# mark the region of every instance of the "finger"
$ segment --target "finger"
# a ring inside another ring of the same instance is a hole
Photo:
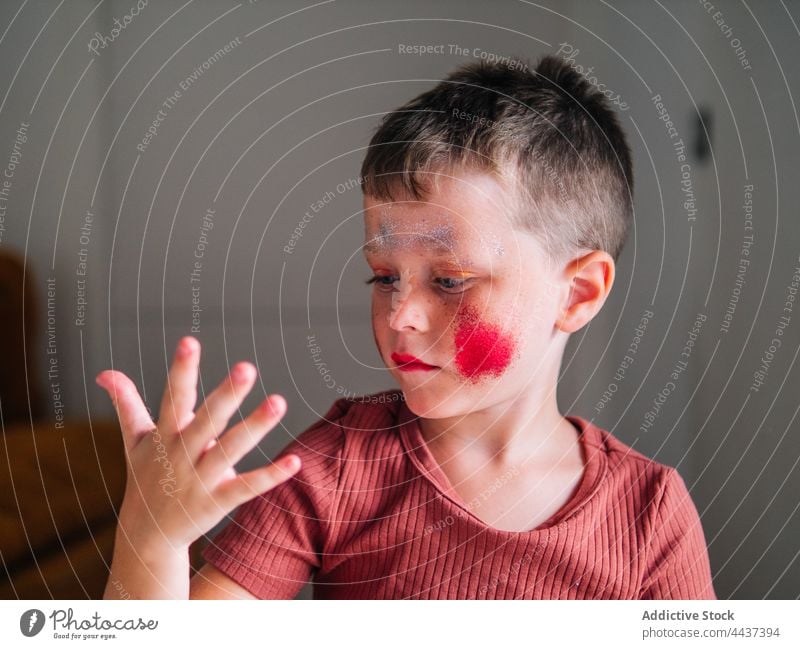
[[[111,370],[106,370],[97,375],[96,382],[99,386],[106,390],[117,412],[118,419],[122,430],[126,448],[131,449],[142,435],[152,431],[155,426],[145,405],[141,398],[133,381],[122,372]]]
[[[237,473],[233,467],[229,466],[224,470],[220,476],[217,476],[218,481],[227,480],[231,479],[236,477]],[[204,450],[205,453],[212,448],[217,444],[217,438],[214,438],[209,441]]]
[[[301,460],[297,455],[289,454],[273,463],[255,470],[242,474],[218,487],[215,492],[215,501],[222,507],[229,511],[257,496],[273,489],[289,479],[301,469]]]
[[[273,395],[267,399],[249,416],[234,426],[220,437],[217,444],[209,443],[198,465],[198,471],[203,471],[208,476],[219,476],[228,468],[233,466],[247,454],[280,420],[286,410],[285,400],[279,395]]]
[[[186,447],[190,455],[197,459],[210,440],[220,435],[225,429],[229,420],[236,411],[254,384],[256,377],[255,367],[251,363],[243,362],[234,365],[226,379],[210,393],[204,402],[198,409],[194,419],[189,427],[184,431],[183,436]]]
[[[186,336],[179,341],[168,376],[159,412],[159,427],[166,431],[175,432],[183,429],[192,421],[197,397],[198,372],[200,356],[200,344],[196,339],[190,336]]]

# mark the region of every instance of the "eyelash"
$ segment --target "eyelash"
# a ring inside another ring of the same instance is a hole
[[[444,292],[453,294],[463,292],[468,284],[473,278],[468,278],[460,279],[448,277],[438,277],[433,281],[437,282],[440,280],[450,280],[459,283],[455,286],[449,287],[442,286],[440,283],[440,287]],[[365,281],[366,284],[371,284],[376,283],[382,290],[389,287],[401,278],[397,276],[391,275],[374,275]],[[386,284],[380,280],[391,279],[392,281]]]

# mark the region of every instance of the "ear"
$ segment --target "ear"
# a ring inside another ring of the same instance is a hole
[[[556,328],[567,333],[572,333],[580,329],[594,317],[602,307],[612,287],[615,275],[615,264],[612,257],[604,251],[595,250],[568,263],[564,272],[566,287],[559,310],[560,315],[555,324]]]

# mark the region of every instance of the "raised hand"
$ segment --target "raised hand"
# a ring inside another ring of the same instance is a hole
[[[286,410],[286,401],[279,395],[271,395],[247,417],[222,434],[231,418],[254,385],[257,370],[251,363],[243,362],[234,365],[228,376],[195,411],[201,345],[193,337],[185,337],[179,342],[167,380],[156,427],[132,380],[123,373],[109,370],[100,373],[95,381],[108,392],[116,409],[124,439],[128,481],[120,514],[120,524],[132,546],[143,548],[167,544],[173,548],[187,548],[196,539],[207,532],[229,512],[241,504],[287,480],[300,469],[300,459],[295,455],[284,456],[278,462],[238,475],[232,466],[243,457],[279,422]]]

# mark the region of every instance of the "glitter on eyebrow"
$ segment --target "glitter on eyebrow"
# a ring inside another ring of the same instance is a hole
[[[394,233],[395,229],[395,224],[392,220],[388,220],[385,218],[381,220],[379,227],[379,232],[378,241],[382,244],[386,242]]]
[[[421,228],[416,231],[398,231],[398,221],[384,213],[379,225],[379,233],[362,247],[365,252],[374,252],[389,247],[393,249],[404,249],[416,246],[432,248],[439,252],[452,253],[454,246],[454,230],[450,224],[440,224],[428,229]]]
[[[437,225],[430,231],[422,235],[434,240],[441,246],[452,249],[454,244],[454,232],[452,226],[445,224]]]

